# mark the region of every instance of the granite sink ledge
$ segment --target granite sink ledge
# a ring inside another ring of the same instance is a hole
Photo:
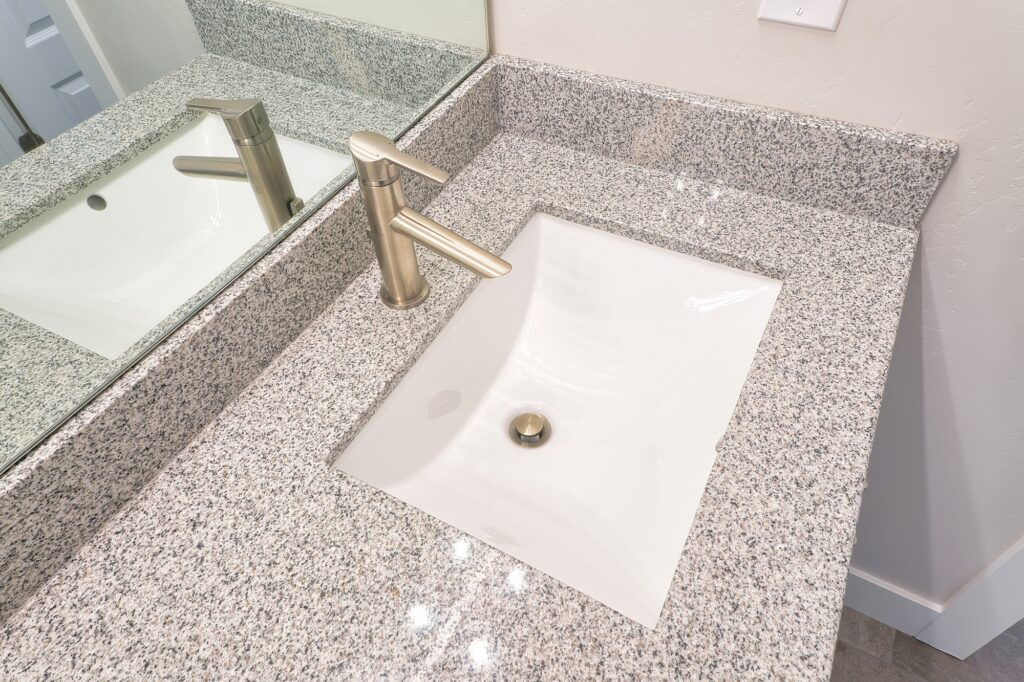
[[[376,298],[380,278],[373,266],[365,268],[330,306],[158,476],[3,627],[0,672],[23,678],[54,676],[291,678],[298,677],[462,679],[472,675],[515,678],[827,679],[872,438],[917,236],[912,216],[908,227],[751,192],[527,136],[506,118],[501,130],[424,212],[493,250],[501,250],[537,209],[706,258],[785,279],[781,292],[716,461],[657,628],[649,631],[577,592],[328,465],[470,292],[475,278],[427,253],[422,264],[434,291],[423,307],[402,313],[386,309]],[[494,60],[460,90],[500,86],[533,66]],[[413,606],[426,606],[431,624],[415,629],[407,615]],[[525,574],[521,590],[506,581],[512,568]],[[452,552],[456,542],[468,543],[469,553]]]

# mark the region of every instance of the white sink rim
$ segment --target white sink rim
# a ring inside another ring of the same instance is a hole
[[[745,358],[741,370],[731,369],[731,396],[727,401],[728,405],[723,417],[719,415],[717,434],[709,445],[705,436],[705,449],[699,475],[692,476],[698,483],[689,486],[686,494],[691,498],[679,514],[685,517],[685,529],[677,539],[677,543],[663,552],[658,560],[659,568],[655,571],[659,576],[652,582],[658,585],[642,598],[643,604],[625,604],[622,595],[610,595],[598,589],[590,589],[579,584],[578,576],[567,576],[560,566],[551,571],[552,566],[544,563],[523,549],[525,535],[502,539],[500,532],[489,537],[467,521],[467,511],[454,509],[448,502],[441,503],[417,496],[420,492],[411,492],[415,484],[407,484],[412,478],[428,476],[423,471],[429,472],[431,485],[443,486],[447,482],[430,471],[431,466],[438,469],[443,467],[431,462],[405,477],[381,471],[381,462],[385,462],[384,468],[391,467],[391,452],[386,456],[380,455],[379,449],[388,439],[379,434],[411,432],[424,420],[418,417],[414,420],[400,419],[403,429],[395,429],[396,421],[390,414],[399,414],[393,406],[398,401],[406,401],[406,414],[413,414],[416,409],[408,410],[416,405],[401,397],[412,392],[409,387],[418,381],[418,374],[425,372],[422,368],[425,364],[437,363],[431,358],[440,352],[436,349],[446,342],[453,329],[458,329],[459,321],[481,304],[475,304],[490,288],[502,286],[502,280],[482,283],[452,317],[409,372],[370,418],[366,424],[337,455],[334,461],[334,467],[356,477],[412,506],[441,520],[493,546],[576,589],[581,591],[648,627],[655,626],[672,580],[688,531],[698,507],[702,493],[715,458],[714,444],[725,431],[755,355],[781,288],[781,281],[706,261],[695,257],[632,240],[597,229],[571,223],[542,213],[534,215],[506,252],[506,256],[513,264],[513,275],[525,271],[521,244],[524,235],[529,235],[533,226],[539,221],[549,224],[565,224],[571,229],[587,232],[598,238],[617,245],[630,244],[648,254],[658,254],[660,258],[677,259],[699,263],[712,269],[737,275],[742,279],[769,287],[753,296],[737,297],[733,294],[732,299],[716,302],[702,299],[696,302],[684,303],[696,309],[703,307],[713,310],[719,308],[725,309],[749,299],[753,300],[760,296],[767,305],[762,307],[752,340],[748,339],[743,354]],[[448,409],[445,405],[456,404],[448,410],[469,411],[474,414],[484,409],[470,399],[471,406],[466,408],[459,407],[464,390],[459,386],[458,396],[443,397],[444,390],[438,391],[434,397],[438,401],[434,406],[440,411]],[[565,414],[553,418],[555,432],[550,443],[534,451],[527,451],[526,457],[534,456],[543,458],[553,445],[558,442],[560,436],[565,439]],[[552,406],[541,401],[535,402],[520,398],[517,402],[522,409],[536,409],[551,416]],[[522,458],[521,450],[506,440],[500,442],[489,430],[487,448],[501,448],[506,446]],[[475,425],[470,417],[464,417],[462,424],[451,438],[452,442],[457,442],[462,432]],[[486,428],[497,427],[503,432],[508,421],[498,425],[500,418],[494,418],[500,411],[489,415]],[[430,440],[429,429],[416,430],[418,444]],[[448,489],[443,494],[447,499],[460,495],[459,491]],[[450,463],[444,475],[452,477],[457,465]],[[510,418],[518,409],[500,414],[502,418]],[[681,487],[672,487],[672,496],[682,491]],[[615,552],[606,553],[606,559],[615,559]],[[520,343],[518,337],[508,342],[513,346]],[[519,509],[519,515],[525,517],[530,512]],[[420,398],[424,399],[428,396],[421,390]],[[648,587],[642,587],[637,590],[642,593]],[[506,368],[498,368],[498,373],[504,372]],[[424,391],[428,390],[429,383],[424,385]],[[428,414],[432,408],[426,404]],[[435,373],[435,380],[442,375]],[[589,524],[593,517],[586,517]],[[421,399],[420,408],[425,406]],[[505,281],[507,286],[511,275]],[[467,349],[463,348],[463,357]],[[492,488],[491,495],[496,494]],[[409,448],[399,448],[403,451]],[[631,601],[626,597],[625,602]]]

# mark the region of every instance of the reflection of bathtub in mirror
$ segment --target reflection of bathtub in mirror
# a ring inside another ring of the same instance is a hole
[[[239,256],[268,235],[266,227],[248,184],[223,180],[196,181],[175,171],[170,160],[177,155],[232,156],[235,150],[218,117],[207,117],[178,133],[0,242],[0,307],[107,358],[114,360],[236,261]],[[310,197],[336,177],[349,169],[349,156],[279,135],[279,142],[298,195]]]

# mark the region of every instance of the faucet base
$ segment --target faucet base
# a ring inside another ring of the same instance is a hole
[[[414,298],[402,300],[396,300],[387,292],[386,288],[382,286],[380,290],[380,297],[383,303],[392,309],[401,310],[409,309],[418,306],[428,297],[430,290],[429,286],[424,280],[422,290]]]

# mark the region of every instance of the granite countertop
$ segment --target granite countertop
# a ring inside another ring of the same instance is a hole
[[[500,131],[423,212],[491,250],[501,251],[536,210],[784,280],[783,287],[718,454],[658,625],[651,631],[582,594],[329,465],[467,296],[477,280],[431,253],[421,252],[423,269],[434,290],[424,306],[394,312],[378,302],[379,274],[372,262],[274,362],[3,626],[0,671],[10,677],[221,678],[461,679],[474,675],[520,679],[827,679],[877,414],[917,237],[912,210],[902,226],[860,216],[761,194],[543,139],[524,122],[502,119]],[[494,59],[452,96],[495,87],[503,103],[523,71],[544,78],[551,68]],[[956,148],[936,140],[935,152],[945,163],[921,186],[937,183]],[[451,111],[430,117],[413,132],[450,126]],[[561,74],[572,86],[608,85],[603,79]],[[348,187],[337,200],[358,201],[356,188]],[[882,202],[878,211],[895,211],[896,202]],[[522,571],[523,581],[508,581],[511,570]],[[428,618],[409,618],[414,606]]]

